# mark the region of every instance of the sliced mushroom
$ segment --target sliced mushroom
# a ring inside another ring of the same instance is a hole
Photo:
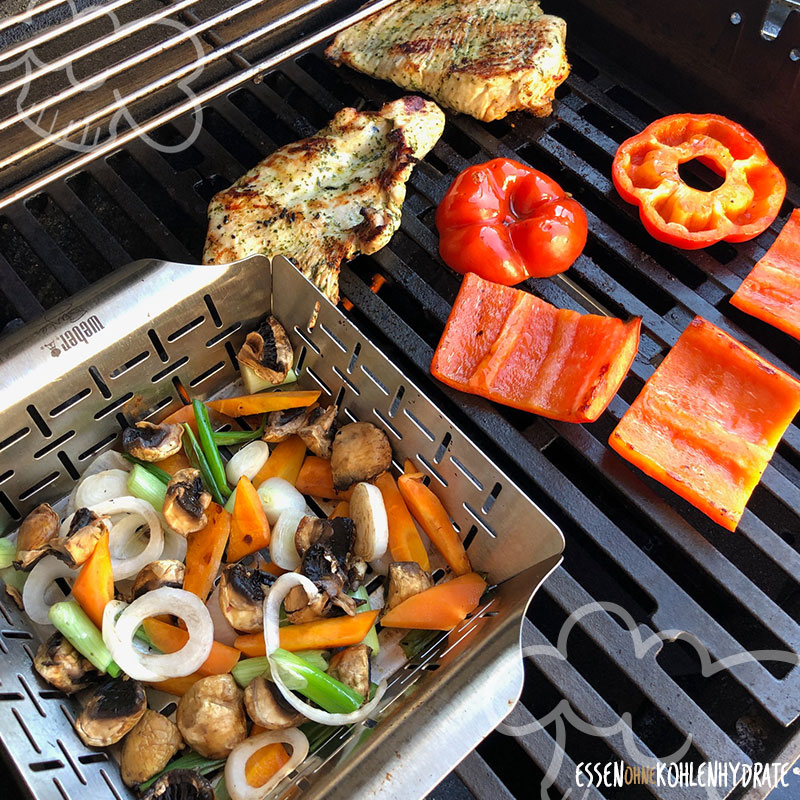
[[[53,686],[67,694],[71,694],[87,687],[98,674],[92,664],[77,651],[63,636],[60,632],[56,631],[45,641],[40,645],[34,658],[34,667],[43,679]]]
[[[173,475],[168,484],[163,509],[164,517],[168,525],[177,533],[184,536],[204,528],[207,523],[207,517],[205,511],[211,503],[211,495],[204,490],[199,469],[187,468],[179,470]]]
[[[25,517],[19,529],[16,550],[16,556],[12,566],[19,570],[28,571],[48,552],[51,542],[58,537],[60,525],[59,517],[49,504],[45,503],[38,506]]]
[[[212,784],[196,770],[180,769],[173,769],[159,778],[142,797],[142,800],[215,800],[215,794]]]
[[[392,455],[391,448],[386,434],[370,422],[358,422],[348,424],[339,429],[334,439],[331,458],[331,465],[334,489],[344,491],[355,483],[369,481],[390,468]]]
[[[225,567],[222,572],[219,588],[219,602],[222,613],[233,628],[241,632],[252,633],[263,629],[263,604],[265,595],[264,586],[269,587],[277,579],[274,575],[254,568],[250,569],[240,562]]]
[[[316,455],[327,459],[331,457],[333,440],[336,432],[336,418],[339,410],[335,404],[325,408],[317,407],[310,411],[303,425],[297,433],[309,450]]]
[[[262,440],[271,443],[275,443],[283,441],[300,430],[305,424],[309,412],[308,408],[294,408],[278,411],[270,412],[267,417],[267,421]]]
[[[332,615],[333,609],[330,596],[324,592],[320,593],[313,602],[309,603],[308,597],[302,586],[294,586],[287,594],[284,600],[284,607],[289,623],[299,624],[316,620]]]
[[[178,424],[162,423],[158,424],[142,421],[124,429],[122,436],[122,446],[126,453],[141,460],[151,462],[157,462],[177,453],[182,447],[183,427]]]
[[[147,704],[143,686],[137,681],[120,677],[107,680],[96,689],[76,721],[76,729],[83,742],[88,746],[102,747],[114,744],[134,728],[145,712]]]
[[[20,610],[24,610],[24,606],[21,593],[16,587],[6,583],[5,588],[6,593],[14,602]]]
[[[183,696],[178,705],[176,720],[184,741],[206,758],[225,758],[237,744],[247,737],[247,724],[243,701],[243,693],[231,674],[219,674],[199,679]]]
[[[183,562],[175,559],[163,559],[152,562],[141,569],[137,575],[131,588],[131,596],[134,600],[147,592],[163,587],[182,588],[185,574],[185,566]]]
[[[327,520],[312,515],[308,515],[301,518],[295,533],[295,546],[301,558],[310,547],[319,540],[325,530],[325,524]]]
[[[175,753],[183,747],[183,741],[177,726],[165,716],[148,708],[136,725],[125,738],[121,749],[120,764],[123,782],[130,787],[140,784],[164,769]]]
[[[99,516],[88,508],[79,508],[73,515],[67,534],[52,541],[50,547],[54,555],[60,558],[70,566],[75,567],[84,563],[92,553],[98,540],[103,534],[112,528],[107,516]]]
[[[280,730],[301,725],[305,720],[305,716],[289,705],[272,683],[268,681],[262,676],[258,676],[248,684],[244,692],[244,700],[247,713],[252,721],[268,730]]]
[[[389,565],[388,578],[387,607],[390,610],[412,596],[433,587],[433,581],[430,574],[422,568],[417,562],[411,561],[407,562],[395,562]]]
[[[368,698],[370,687],[370,662],[371,648],[363,643],[355,646],[348,647],[335,654],[331,660],[327,671],[330,676],[350,687],[364,698]]]
[[[261,378],[273,384],[280,384],[285,380],[293,362],[293,350],[286,332],[280,323],[275,317],[270,315],[258,329],[248,334],[237,356],[239,362],[249,367]]]

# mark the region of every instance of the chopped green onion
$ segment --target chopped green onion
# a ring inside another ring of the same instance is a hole
[[[230,491],[228,487],[224,465],[221,456],[213,438],[213,432],[206,407],[201,401],[195,398],[192,402],[198,429],[200,443],[207,460],[211,474],[222,494],[227,497]]]
[[[172,477],[170,474],[153,463],[144,461],[133,456],[127,453],[122,453],[123,458],[133,464],[141,467],[150,473],[164,483],[168,484]]]
[[[148,501],[156,511],[161,512],[164,506],[167,485],[141,465],[136,464],[128,477],[127,484],[128,489],[132,496]]]
[[[113,677],[118,677],[121,673],[119,666],[114,662],[110,653],[103,640],[101,633],[88,617],[76,601],[62,601],[54,604],[50,607],[48,614],[51,623],[59,630],[72,646],[92,663],[100,672],[106,672]]]
[[[0,578],[9,586],[15,588],[18,592],[22,592],[29,573],[15,569],[12,565],[1,570],[0,571]]]
[[[239,685],[244,689],[255,678],[262,675],[272,681],[269,663],[267,657],[253,657],[241,660],[232,668],[231,673]],[[311,665],[323,672],[327,671],[328,663],[326,657],[327,651],[323,650],[305,650],[294,653]]]
[[[4,569],[11,566],[16,554],[16,544],[5,538],[0,539],[0,569]]]
[[[372,649],[372,655],[376,655],[380,651],[380,646],[376,628],[374,624],[361,642],[367,645]],[[365,586],[361,585],[356,591],[350,594],[353,598],[365,601],[366,605],[364,610],[372,608],[369,600],[369,596]]]
[[[210,492],[217,503],[224,506],[226,502],[210,471],[208,463],[198,441],[192,429],[188,424],[184,423],[184,428],[186,435],[187,442],[186,449],[187,455],[193,467],[200,471],[203,482]]]
[[[266,379],[261,377],[250,367],[245,364],[240,363],[240,369],[243,382],[246,390],[248,394],[255,394],[268,389],[273,389],[277,385]],[[297,375],[294,370],[290,368],[285,379],[279,386],[293,383],[297,381]]]
[[[360,708],[364,701],[363,696],[341,682],[336,680],[294,653],[278,648],[271,655],[272,662],[271,667],[278,670],[286,687],[300,693],[329,713],[350,713]]]
[[[166,767],[151,778],[139,785],[139,791],[145,791],[163,775],[175,769],[195,769],[199,771],[201,775],[206,775],[222,767],[225,763],[226,759],[210,759],[205,757],[194,751],[189,753],[171,761]],[[216,794],[217,800],[220,796]]]
[[[299,730],[304,733],[309,743],[309,753],[313,754],[335,735],[339,734],[346,729],[346,726],[337,727],[326,725],[322,723],[307,722],[299,726]]]
[[[213,440],[216,445],[223,445],[243,444],[260,438],[266,427],[267,414],[263,414],[262,422],[258,429],[251,431],[237,431],[215,432],[212,433]]]

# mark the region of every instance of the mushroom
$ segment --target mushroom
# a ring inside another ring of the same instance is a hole
[[[123,782],[130,787],[140,784],[160,772],[183,745],[183,741],[177,726],[165,716],[151,709],[147,709],[136,725],[125,738],[121,750],[120,765]]]
[[[389,565],[388,576],[387,609],[391,609],[413,596],[432,587],[433,581],[430,574],[422,568],[417,562],[409,561],[405,562],[395,562]]]
[[[141,569],[137,575],[131,588],[131,596],[134,600],[147,592],[163,587],[182,588],[185,574],[185,566],[183,562],[175,559],[163,559],[152,562]]]
[[[142,800],[215,800],[215,795],[212,784],[196,770],[182,769],[173,769],[159,778],[142,797]]]
[[[230,673],[210,676],[200,679],[183,695],[178,704],[176,722],[186,743],[207,758],[226,758],[235,746],[247,737],[247,723],[243,703],[243,693]]]
[[[346,490],[355,483],[369,481],[390,468],[392,453],[388,438],[384,432],[370,422],[357,422],[345,425],[337,432],[333,442],[331,458],[331,466],[334,488],[339,491]]]
[[[239,362],[253,370],[258,377],[273,384],[280,384],[285,380],[293,362],[293,352],[291,344],[284,328],[274,316],[270,315],[258,329],[248,334],[237,356]]]
[[[334,655],[331,659],[327,673],[332,677],[348,686],[366,699],[370,690],[370,662],[371,648],[363,643],[345,648]]]
[[[263,604],[265,595],[264,586],[269,587],[277,579],[274,575],[254,568],[250,569],[240,562],[226,566],[223,570],[219,586],[219,603],[223,615],[234,629],[241,632],[251,633],[263,630]]]
[[[49,504],[43,503],[31,511],[24,519],[19,529],[16,547],[16,555],[13,565],[17,570],[29,571],[47,552],[52,541],[58,537],[60,525],[59,517]]]
[[[297,433],[309,450],[316,455],[326,459],[331,458],[332,446],[336,429],[336,418],[339,410],[335,404],[326,408],[318,407],[311,410],[308,414],[304,423]]]
[[[83,742],[88,746],[103,747],[116,743],[136,725],[144,714],[147,707],[147,703],[143,687],[138,681],[120,677],[110,679],[99,686],[93,693],[75,723],[76,729]]]
[[[97,673],[93,665],[76,650],[64,637],[60,632],[56,631],[45,641],[40,645],[34,658],[34,667],[43,679],[53,686],[67,694],[71,694],[85,688],[90,684]]]
[[[293,434],[297,434],[300,429],[305,425],[309,410],[302,407],[270,412],[267,417],[265,429],[261,440],[271,443],[275,443],[283,441]]]
[[[144,421],[139,421],[134,426],[125,428],[122,434],[122,446],[126,453],[141,460],[151,462],[157,462],[177,453],[182,446],[183,427],[178,424],[163,423],[157,424]]]
[[[206,526],[207,522],[205,511],[211,503],[211,495],[204,490],[199,470],[191,468],[186,468],[177,471],[168,482],[163,508],[164,517],[168,525],[177,533],[184,536],[202,529]]]
[[[295,546],[297,551],[301,558],[310,547],[319,540],[325,530],[325,523],[329,521],[312,515],[307,515],[301,518],[295,533]]]
[[[98,539],[111,528],[108,517],[99,515],[87,508],[79,508],[73,515],[67,534],[59,537],[51,542],[50,548],[54,555],[66,562],[71,567],[75,567],[84,563],[94,551]]]
[[[268,730],[280,730],[297,726],[306,721],[304,715],[295,710],[282,696],[273,683],[268,681],[262,676],[258,676],[249,683],[244,692],[244,701],[247,712],[253,722]]]

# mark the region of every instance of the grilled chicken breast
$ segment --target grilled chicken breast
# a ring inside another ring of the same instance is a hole
[[[562,18],[543,14],[537,0],[400,0],[395,4],[341,32],[325,53],[336,64],[343,63],[372,76],[391,81],[403,88],[428,94],[443,105],[485,121],[502,118],[511,110],[526,109],[541,117],[550,114],[555,90],[570,73],[565,51],[566,24]]]
[[[387,243],[399,226],[407,181],[415,163],[431,149],[443,131],[444,115],[435,103],[412,95],[384,105],[378,112],[361,112],[347,107],[337,113],[329,126],[311,137],[280,148],[211,200],[203,263],[212,264],[225,263],[258,253],[270,256],[281,254],[293,259],[301,272],[321,289],[334,303],[338,301],[338,275],[341,262],[362,253],[373,254]]]

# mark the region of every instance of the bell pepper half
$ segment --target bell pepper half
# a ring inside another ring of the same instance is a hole
[[[750,272],[731,299],[731,304],[743,311],[772,325],[800,340],[800,209],[795,209],[773,244]]]
[[[629,321],[559,309],[529,293],[492,283],[472,273],[465,277],[431,364],[431,373],[441,381],[459,390],[485,397],[503,404],[565,422],[589,422],[598,418],[617,391],[637,352],[641,320],[637,317]]]
[[[530,277],[547,277],[566,270],[584,249],[587,236],[587,220],[584,210],[555,181],[539,171],[507,158],[500,158],[465,169],[452,183],[437,209],[436,223],[440,238],[439,251],[444,262],[461,274],[473,272],[488,280],[507,285],[514,285]]]
[[[623,457],[705,513],[724,528],[734,531],[752,492],[759,481],[782,436],[800,408],[800,382],[775,367],[706,320],[696,316],[650,378],[610,436],[609,445]]]
[[[685,249],[697,249],[725,240],[736,242],[750,239],[762,233],[777,216],[786,192],[786,182],[778,168],[771,162],[759,141],[740,125],[722,116],[710,114],[675,114],[655,121],[638,134],[623,142],[617,150],[612,167],[613,182],[623,199],[638,206],[642,224],[655,239]],[[679,174],[679,166],[696,159],[725,179],[719,187],[706,191],[689,186]]]

